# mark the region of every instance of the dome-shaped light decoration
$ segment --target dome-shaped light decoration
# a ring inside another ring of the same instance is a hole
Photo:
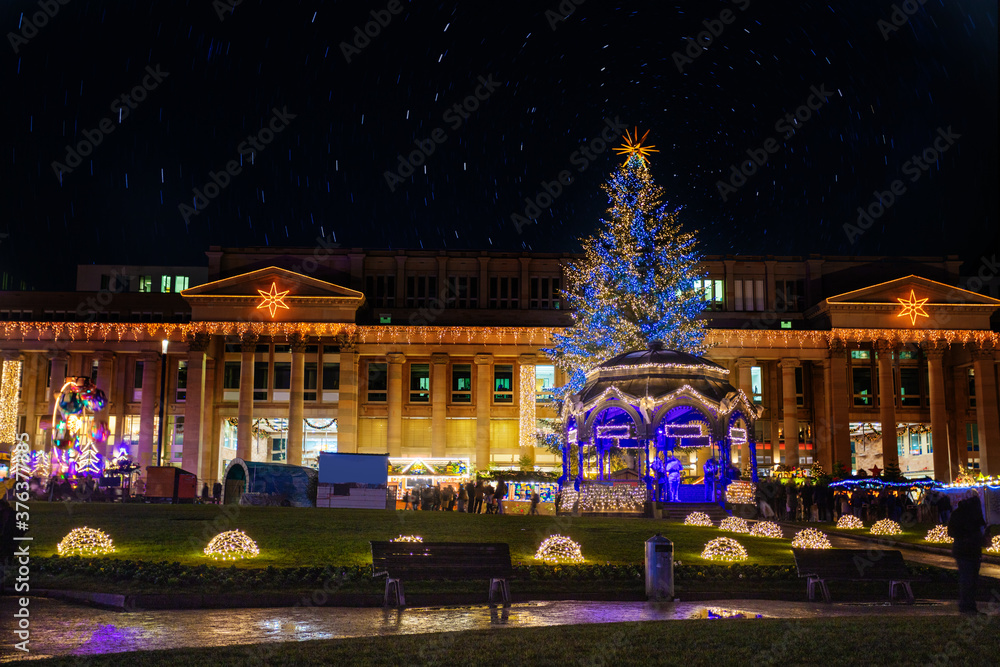
[[[720,537],[712,540],[707,543],[700,557],[710,560],[732,562],[746,560],[748,556],[746,549],[738,542],[734,539],[726,537]]]
[[[872,526],[870,533],[874,535],[897,535],[902,533],[902,529],[898,523],[889,519],[881,519]]]
[[[955,542],[948,534],[946,525],[936,525],[928,531],[924,539],[928,542],[937,543],[945,543],[949,544]]]
[[[552,535],[543,541],[535,555],[534,559],[554,564],[559,563],[584,563],[580,545],[568,537],[560,535]]]
[[[798,532],[793,539],[792,544],[792,548],[809,549],[828,549],[832,548],[830,541],[824,533],[814,528],[807,528]]]
[[[1000,535],[997,535],[992,538],[991,546],[986,549],[987,552],[992,553],[1000,553]]]
[[[391,540],[391,542],[407,542],[418,543],[423,542],[422,536],[412,535],[399,535],[398,537]]]
[[[100,530],[84,527],[73,529],[57,546],[57,553],[62,556],[95,556],[104,555],[115,551],[112,540],[108,534]]]
[[[216,560],[236,560],[255,557],[259,555],[259,549],[255,541],[240,530],[232,530],[218,534],[212,539],[204,550],[205,555]]]
[[[746,520],[740,517],[728,517],[720,523],[719,529],[723,531],[746,534],[751,532]]]
[[[736,480],[726,487],[726,501],[733,504],[753,504],[755,499],[756,489],[756,485],[751,482],[744,480]]]
[[[712,527],[713,523],[710,517],[705,512],[692,512],[684,519],[684,525],[703,526]]]
[[[836,529],[846,529],[851,530],[864,528],[864,524],[862,520],[853,515],[842,515],[836,525]]]
[[[770,521],[757,522],[751,529],[750,534],[752,536],[779,539],[784,537],[783,532],[780,526],[774,522]]]

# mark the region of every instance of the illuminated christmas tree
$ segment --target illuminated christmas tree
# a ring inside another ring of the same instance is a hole
[[[699,317],[707,303],[700,285],[699,260],[694,233],[683,231],[678,219],[679,209],[671,209],[665,201],[663,188],[655,184],[645,157],[652,148],[635,143],[630,136],[626,146],[618,150],[629,157],[602,187],[609,196],[609,211],[593,236],[582,240],[585,256],[569,266],[563,298],[565,306],[573,311],[571,327],[555,335],[554,349],[544,351],[571,377],[564,391],[570,393],[582,387],[587,370],[619,354],[629,351],[646,349],[651,341],[660,340],[666,348],[697,354],[704,352],[705,321]]]

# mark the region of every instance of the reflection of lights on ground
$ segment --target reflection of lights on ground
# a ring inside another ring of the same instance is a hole
[[[766,618],[762,614],[744,611],[745,610],[736,610],[717,607],[706,607],[698,610],[689,617],[692,619],[757,619]]]

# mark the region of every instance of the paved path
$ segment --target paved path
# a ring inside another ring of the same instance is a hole
[[[911,548],[904,542],[892,542],[892,536],[885,536],[884,541],[878,542],[853,538],[831,532],[827,532],[833,548],[860,549],[896,550],[902,553],[904,560],[925,565],[930,565],[952,570],[958,569],[955,561],[950,555],[938,554]],[[1000,579],[1000,565],[983,562],[980,571],[981,576],[986,576]]]
[[[806,618],[840,616],[925,615],[953,615],[958,612],[955,601],[921,601],[911,607],[884,603],[819,603],[755,600],[729,600],[656,604],[637,602],[584,602],[568,601],[517,603],[506,609],[476,606],[388,610],[381,608],[277,608],[162,611],[123,613],[76,606],[43,598],[31,598],[31,657],[96,654],[130,651],[372,636],[414,634],[479,629],[638,621],[655,621],[718,618],[736,613],[745,618]],[[11,638],[0,634],[0,662],[24,657],[23,653],[14,656]],[[0,614],[8,618],[14,609],[12,597],[0,598]]]

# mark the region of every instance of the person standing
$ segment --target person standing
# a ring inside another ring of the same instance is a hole
[[[485,492],[482,480],[478,480],[475,485],[474,490],[474,506],[473,513],[481,513],[483,509],[483,503]]]
[[[529,515],[539,515],[538,507],[540,502],[540,497],[537,490],[532,492],[531,499],[531,503],[530,508]]]
[[[495,494],[495,490],[493,486],[488,484],[485,488],[484,493],[485,497],[486,513],[489,514],[493,514],[495,510],[494,499]]]
[[[498,480],[495,492],[497,514],[504,514],[504,510],[503,501],[508,489],[507,483],[502,479]]]
[[[406,489],[404,493],[403,498],[404,505],[403,510],[407,510],[410,509],[410,494],[409,489]]]
[[[213,489],[212,493],[213,497],[213,501],[216,505],[221,503],[222,492],[223,488],[221,482],[217,481],[213,485]]]
[[[466,485],[467,501],[467,509],[468,513],[474,513],[475,497],[475,484],[471,481]]]
[[[457,506],[457,511],[461,513],[466,511],[466,504],[468,500],[468,492],[466,486],[460,484],[459,488]]]
[[[979,498],[978,492],[972,488],[951,514],[947,527],[948,535],[954,540],[952,550],[958,568],[959,588],[959,613],[978,614],[975,598],[981,563],[985,523]]]
[[[204,504],[208,504],[210,497],[209,488],[207,482],[205,482],[201,491],[201,499]]]

